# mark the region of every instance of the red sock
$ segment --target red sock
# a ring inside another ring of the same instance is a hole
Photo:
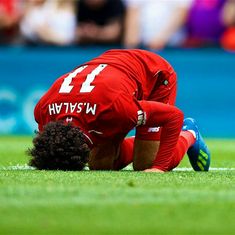
[[[188,131],[181,131],[180,134],[176,147],[173,153],[173,157],[170,167],[169,165],[169,170],[171,170],[178,166],[181,161],[186,153],[189,147],[193,145],[195,143],[195,139],[192,133]]]
[[[114,169],[117,170],[118,170],[122,169],[128,165],[133,162],[133,151],[134,141],[134,137],[128,137],[130,138],[125,138],[121,145],[120,150],[119,158],[115,161],[114,165]]]

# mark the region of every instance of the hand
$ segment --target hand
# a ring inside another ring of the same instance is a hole
[[[165,172],[161,170],[156,168],[152,168],[144,170],[144,172],[154,172],[159,173],[163,173]]]
[[[100,29],[97,25],[90,23],[84,23],[80,25],[79,24],[77,31],[79,37],[86,40],[92,40],[96,39],[97,36],[100,30]]]

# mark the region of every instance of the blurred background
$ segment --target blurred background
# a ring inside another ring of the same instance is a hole
[[[0,134],[9,135],[14,134],[27,135],[33,134],[37,127],[33,115],[34,106],[42,95],[50,86],[56,78],[109,49],[116,48],[139,48],[153,51],[161,55],[171,63],[177,72],[179,82],[178,89],[177,106],[183,110],[186,116],[191,116],[196,118],[205,136],[212,138],[235,138],[235,31],[235,0],[0,0]]]

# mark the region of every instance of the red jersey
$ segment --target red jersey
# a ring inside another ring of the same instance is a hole
[[[151,93],[156,92],[156,84],[161,83],[163,78],[165,79],[171,76],[175,73],[171,65],[164,59],[160,56],[148,51],[136,49],[131,50],[110,50],[106,52],[100,56],[90,61],[88,64],[96,64],[105,63],[110,65],[116,68],[124,73],[128,78],[127,87],[131,85],[135,88],[136,97],[141,100],[149,100]],[[162,77],[158,76],[160,73],[165,75]],[[159,88],[157,93],[161,92]]]
[[[98,57],[80,66],[71,72],[64,75],[55,81],[55,82],[44,96],[40,100],[35,108],[34,115],[41,131],[46,124],[51,121],[60,120],[70,121],[81,128],[90,141],[94,145],[106,140],[122,140],[135,126],[144,126],[151,114],[147,113],[153,108],[145,108],[144,102],[138,100],[152,100],[167,103],[166,92],[170,89],[165,83],[169,77],[174,77],[174,71],[168,62],[161,57],[151,52],[135,49],[137,50],[110,50]],[[162,125],[163,121],[160,117],[159,122],[150,121],[150,125]]]

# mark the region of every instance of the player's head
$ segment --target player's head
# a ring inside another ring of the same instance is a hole
[[[55,122],[51,122],[47,124],[42,132],[37,132],[36,136],[33,140],[33,148],[29,149],[28,153],[31,157],[29,165],[41,170],[43,169],[48,170],[82,170],[85,166],[88,161],[89,155],[90,150],[86,142],[83,134],[79,128],[63,122],[59,121]]]

